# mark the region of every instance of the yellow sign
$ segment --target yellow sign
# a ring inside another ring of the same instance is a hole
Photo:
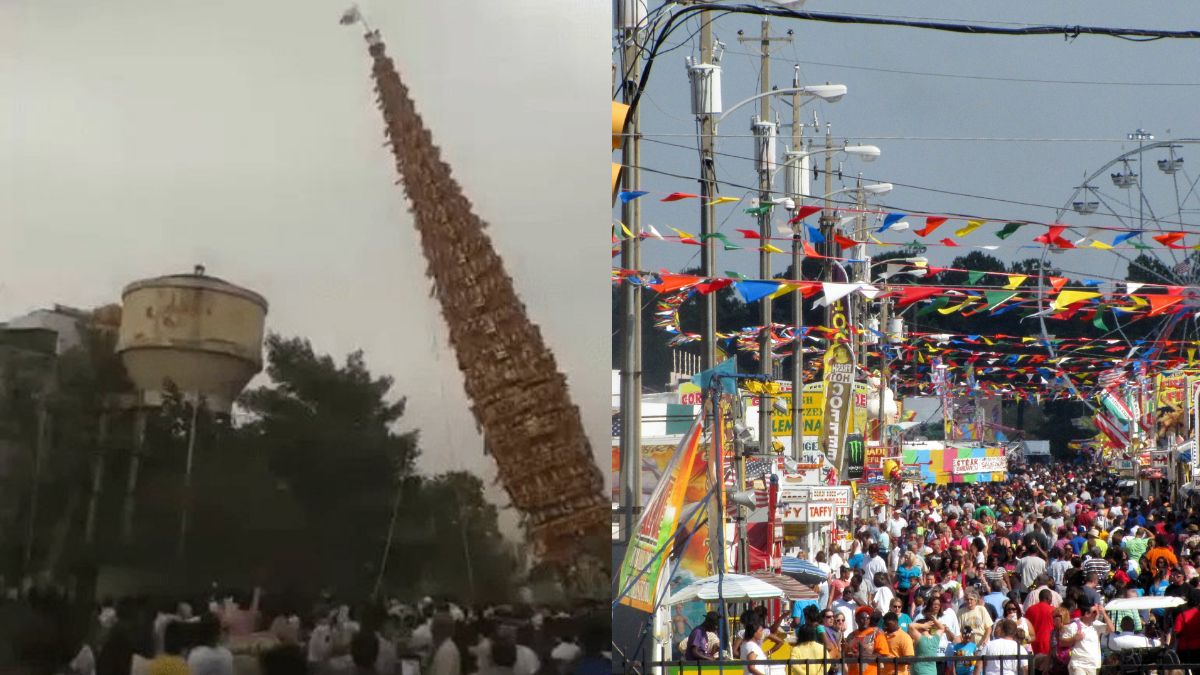
[[[804,386],[801,402],[803,426],[803,436],[821,436],[823,424],[825,383],[815,381]],[[853,400],[852,432],[863,432],[867,425],[867,397],[869,389],[867,383],[854,383]],[[786,392],[776,395],[787,407],[787,412],[772,411],[772,435],[778,437],[790,437],[792,432],[791,405],[791,392]]]

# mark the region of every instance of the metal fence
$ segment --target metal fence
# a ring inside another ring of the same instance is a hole
[[[883,675],[913,675],[913,664],[934,663],[939,675],[952,675],[965,672],[979,672],[1003,675],[1037,675],[1050,672],[1048,657],[1025,654],[1012,656],[966,655],[957,656],[846,658],[811,659],[691,661],[680,660],[670,661],[623,661],[618,658],[613,661],[613,673],[624,675],[736,675],[746,672],[745,667],[752,664],[766,675],[865,675],[874,672]],[[1200,675],[1200,664],[1183,664],[1176,653],[1168,648],[1153,648],[1125,650],[1107,654],[1098,675],[1131,675],[1135,673],[1154,675]],[[1065,666],[1057,672],[1067,672]]]

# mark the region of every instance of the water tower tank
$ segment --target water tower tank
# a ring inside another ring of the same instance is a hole
[[[145,404],[154,405],[160,402],[168,380],[188,396],[197,392],[206,398],[208,408],[216,412],[229,413],[233,402],[252,377],[262,369],[262,349],[267,302],[260,294],[216,278],[205,276],[201,266],[192,274],[171,275],[137,281],[127,286],[122,293],[123,309],[116,348],[133,383],[143,394]]]

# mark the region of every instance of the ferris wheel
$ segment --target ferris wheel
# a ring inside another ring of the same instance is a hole
[[[1142,246],[1141,240],[1168,233],[1200,231],[1200,172],[1190,172],[1185,162],[1185,151],[1200,144],[1200,138],[1159,140],[1142,128],[1126,136],[1138,146],[1122,153],[1086,175],[1055,215],[1059,221],[1066,213],[1073,212],[1079,225],[1071,229],[1094,236],[1098,231],[1089,231],[1087,220],[1093,220],[1098,227],[1108,226],[1145,232],[1132,240],[1135,250],[1117,248],[1108,252],[1127,263],[1127,269],[1115,271],[1134,273],[1150,282],[1184,286],[1195,285],[1200,278],[1200,258],[1192,248],[1170,248],[1149,240]]]
[[[1155,236],[1181,232],[1190,234],[1200,232],[1200,172],[1189,171],[1184,155],[1190,150],[1200,151],[1200,138],[1156,139],[1152,134],[1140,128],[1126,136],[1136,147],[1123,152],[1086,175],[1055,215],[1059,222],[1066,214],[1073,213],[1071,230],[1078,236],[1087,236],[1112,242],[1120,232],[1092,228],[1120,228],[1125,232],[1141,231],[1126,244],[1105,251],[1113,257],[1112,277],[1123,278],[1128,275],[1147,282],[1185,287],[1184,302],[1192,311],[1175,315],[1158,326],[1155,332],[1158,339],[1200,340],[1200,289],[1200,251],[1190,247],[1197,241],[1184,241],[1190,245],[1172,248],[1153,240]],[[1063,251],[1048,246],[1043,249],[1042,264],[1045,268],[1048,258]],[[1124,336],[1119,324],[1112,337]],[[1045,322],[1041,321],[1043,336],[1047,333]]]

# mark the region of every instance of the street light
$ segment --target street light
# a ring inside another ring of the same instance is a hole
[[[778,89],[754,95],[737,103],[720,115],[714,122],[718,125],[737,109],[766,97],[787,94],[798,94],[812,98],[818,98],[826,102],[835,103],[841,100],[848,92],[847,86],[840,84],[826,84],[822,85],[811,85]]]

